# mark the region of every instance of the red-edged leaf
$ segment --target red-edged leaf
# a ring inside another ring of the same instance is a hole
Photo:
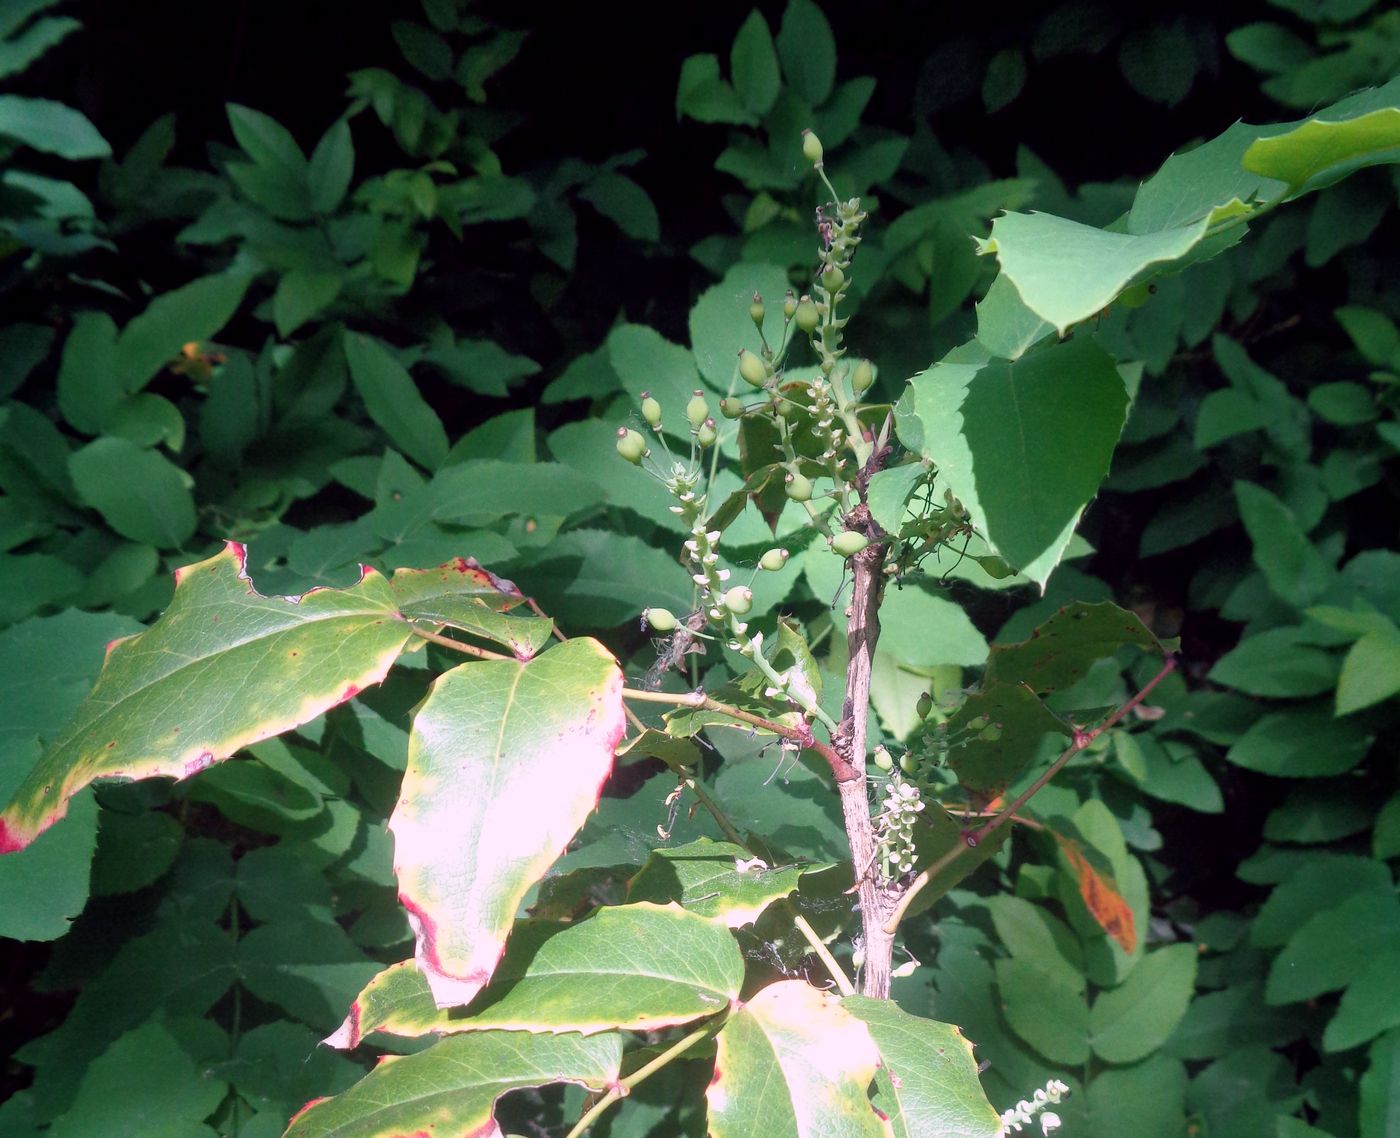
[[[188,777],[250,744],[303,724],[366,687],[381,681],[412,633],[398,613],[388,580],[370,569],[348,589],[314,589],[300,597],[263,597],[246,576],[244,547],[230,542],[219,555],[176,571],[176,589],[166,613],[148,631],[111,643],[100,676],[68,727],[39,760],[0,817],[0,853],[21,848],[65,814],[70,796],[98,778]]]
[[[625,726],[621,671],[610,653],[592,639],[573,639],[527,662],[499,661],[471,662],[440,676],[415,719],[401,797],[391,819],[400,895],[416,934],[416,960],[439,1006],[465,1005],[484,986],[498,962],[515,913],[527,890],[545,873],[594,808]]]
[[[429,570],[397,569],[392,576],[391,586],[404,617],[452,627],[505,646],[519,659],[530,659],[547,644],[553,632],[553,621],[542,617],[512,615],[509,610],[525,602],[525,597],[514,583],[488,572],[474,558],[458,558]]]
[[[1133,910],[1121,893],[1106,860],[1096,852],[1086,853],[1086,848],[1076,841],[1058,833],[1051,831],[1075,878],[1080,896],[1089,912],[1110,937],[1129,953],[1135,952],[1137,937]],[[1103,863],[1097,867],[1091,860]]]
[[[485,1032],[448,1038],[417,1054],[386,1058],[360,1082],[334,1098],[312,1100],[293,1119],[283,1138],[406,1138],[433,1135],[490,1138],[501,1133],[492,1115],[496,1099],[509,1091],[569,1080],[599,1092],[618,1080],[621,1060],[620,1036],[536,1035],[523,1032]]]
[[[890,1138],[889,1124],[872,1106],[866,1093],[880,1063],[880,1055],[866,1025],[841,1006],[840,1000],[799,981],[784,981],[766,987],[728,1020],[718,1035],[714,1075],[706,1091],[711,1137],[815,1138],[840,1135],[844,1138]]]

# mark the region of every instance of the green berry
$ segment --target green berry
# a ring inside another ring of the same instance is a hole
[[[750,317],[757,329],[761,332],[763,323],[765,316],[765,309],[760,295],[755,292],[749,312]]]
[[[725,607],[732,613],[736,615],[744,615],[752,609],[753,596],[751,590],[744,586],[734,586],[725,593],[723,599]]]
[[[1015,572],[1010,565],[1001,558],[993,555],[987,555],[974,558],[986,573],[994,579],[999,580],[1007,578]]]
[[[930,694],[927,692],[921,694],[916,704],[916,713],[920,720],[927,719],[933,709],[933,702]]]
[[[713,418],[707,418],[698,428],[696,434],[698,445],[702,448],[708,448],[714,444],[717,438],[717,433],[715,427],[715,422]]]
[[[693,429],[699,429],[709,416],[709,406],[701,390],[695,390],[686,407],[686,415]]]
[[[759,567],[764,570],[774,572],[783,569],[790,555],[788,550],[781,548],[773,548],[764,553],[759,561]]]
[[[821,275],[821,281],[823,286],[828,292],[833,293],[840,289],[845,282],[844,272],[838,267],[833,265],[827,268]]]
[[[792,291],[788,290],[785,295],[784,304],[783,308],[785,319],[791,320],[795,313],[797,306],[797,301]]]
[[[663,608],[647,608],[642,611],[642,620],[658,633],[667,633],[672,631],[677,627],[678,621],[676,617],[670,610]]]
[[[873,761],[878,768],[884,771],[890,771],[893,767],[893,759],[888,750],[882,745],[878,745],[873,752]]]
[[[874,380],[874,370],[869,360],[862,359],[857,364],[852,374],[852,388],[857,395],[862,394],[870,388]]]
[[[645,441],[639,433],[624,427],[619,427],[617,433],[616,450],[624,459],[638,466],[648,452]]]
[[[848,530],[835,535],[831,541],[831,547],[833,551],[843,558],[848,558],[857,554],[869,545],[869,539],[860,533]]]
[[[737,419],[743,414],[744,408],[743,404],[738,398],[730,396],[723,399],[720,404],[720,409],[723,416],[729,419]]]
[[[795,318],[798,328],[805,333],[810,334],[815,331],[820,322],[820,314],[815,304],[808,296],[804,296],[797,305],[795,313]]]
[[[801,474],[788,473],[785,480],[785,492],[788,498],[797,502],[807,502],[812,498],[813,486],[810,480]]]
[[[824,154],[823,147],[817,135],[810,130],[803,130],[802,135],[802,149],[805,158],[814,165],[822,164]]]
[[[899,758],[899,765],[901,770],[908,774],[912,774],[917,770],[918,764],[916,759],[911,752],[906,752]]]
[[[648,392],[642,392],[641,403],[641,410],[643,417],[651,427],[656,428],[661,424],[662,413],[660,403]]]
[[[768,378],[768,368],[761,358],[747,349],[743,349],[739,354],[739,371],[741,376],[747,383],[756,388],[761,387],[765,384]]]

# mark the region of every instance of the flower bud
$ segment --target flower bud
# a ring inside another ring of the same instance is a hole
[[[698,429],[706,420],[709,416],[709,408],[702,391],[695,389],[686,407],[686,415],[693,429]]]
[[[729,419],[737,419],[742,415],[744,410],[743,404],[738,398],[730,396],[723,399],[720,404],[720,409],[723,416]]]
[[[747,383],[756,388],[761,387],[765,384],[768,378],[768,368],[761,358],[747,349],[743,349],[739,354],[739,371],[741,376]]]
[[[862,394],[870,388],[874,381],[874,370],[869,360],[863,359],[857,363],[852,375],[852,388],[857,395]]]
[[[724,595],[724,605],[732,613],[736,615],[743,615],[751,611],[753,598],[751,590],[744,586],[733,586]]]
[[[760,569],[773,572],[783,569],[789,557],[789,551],[783,548],[773,548],[764,553],[759,561]]]
[[[676,617],[670,610],[663,608],[646,608],[641,615],[643,621],[658,633],[669,633],[677,627],[678,621]]]
[[[848,530],[835,535],[831,541],[831,547],[833,551],[843,558],[848,558],[857,554],[869,545],[869,539],[862,534]]]
[[[624,427],[619,427],[617,433],[616,450],[624,459],[638,466],[648,452],[645,441],[639,433]]]
[[[916,703],[916,713],[920,720],[927,719],[933,709],[933,702],[930,693],[923,692]]]
[[[641,410],[643,417],[652,428],[660,427],[662,415],[660,403],[648,392],[643,391],[641,395]]]
[[[814,165],[821,165],[824,153],[822,144],[816,134],[809,129],[802,131],[802,149],[805,158]]]
[[[820,314],[815,304],[808,296],[804,296],[798,304],[795,311],[795,318],[798,328],[805,333],[810,334],[815,331],[820,322]]]
[[[788,473],[785,480],[785,493],[789,499],[799,502],[805,502],[811,499],[813,491],[812,482],[801,474]]]

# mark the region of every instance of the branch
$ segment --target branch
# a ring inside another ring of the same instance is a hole
[[[924,871],[913,881],[884,927],[886,932],[893,934],[914,899],[925,886],[966,851],[975,848],[1005,824],[1076,755],[1080,753],[1102,734],[1117,724],[1124,716],[1141,703],[1150,692],[1176,668],[1176,659],[1168,654],[1160,671],[1138,692],[1099,725],[1088,731],[1076,731],[1073,741],[1051,766],[1010,804],[975,831],[964,833],[965,845],[955,845]]]
[[[486,660],[503,660],[519,662],[516,657],[473,646],[448,636],[426,630],[410,623],[410,629],[416,635],[425,640],[459,652],[463,654]]]
[[[679,694],[624,688],[623,698],[649,702],[668,703],[678,706],[714,711],[752,726],[769,731],[817,753],[828,763],[839,783],[861,777],[832,747],[817,740],[812,733],[810,724],[805,723],[800,727],[789,726],[713,699],[702,692],[683,693]]]

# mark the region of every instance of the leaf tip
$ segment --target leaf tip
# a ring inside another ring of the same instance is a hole
[[[350,1006],[349,1012],[343,1022],[333,1033],[322,1040],[323,1045],[340,1050],[350,1050],[358,1046],[361,1039],[360,1025],[361,1015],[360,1003],[357,999]]]

